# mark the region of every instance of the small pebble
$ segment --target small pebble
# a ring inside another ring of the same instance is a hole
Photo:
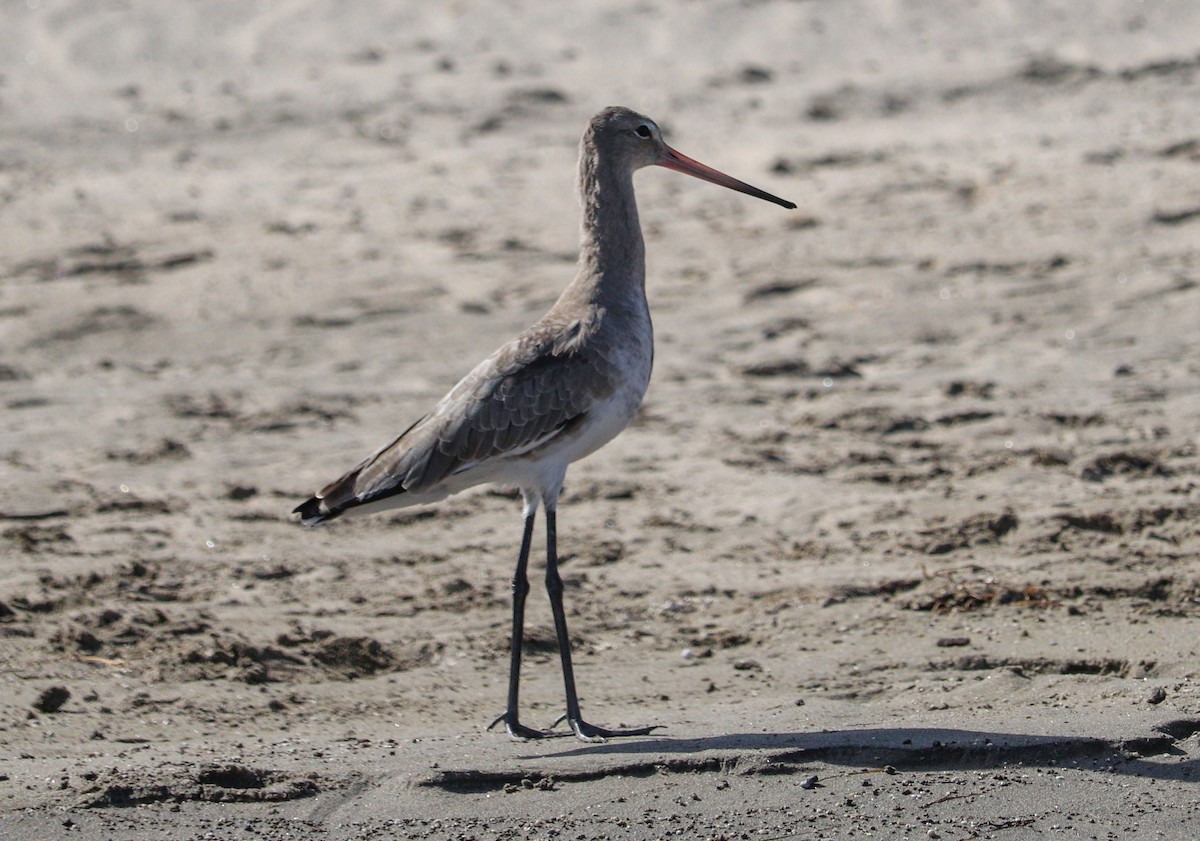
[[[1167,695],[1166,691],[1161,686],[1152,691],[1147,700],[1148,704],[1155,705],[1162,703],[1166,699]]]
[[[818,777],[815,775],[805,778],[800,784],[800,787],[804,789],[809,790],[816,788],[818,784]]]
[[[970,637],[941,637],[936,642],[937,647],[960,647],[970,645]]]
[[[70,692],[66,687],[58,686],[55,686],[44,689],[32,706],[39,711],[46,713],[53,713],[59,710],[71,696]]]

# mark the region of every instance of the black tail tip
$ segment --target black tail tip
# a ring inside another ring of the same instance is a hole
[[[323,500],[318,497],[313,497],[292,510],[292,514],[299,515],[301,522],[305,525],[317,525],[336,516],[336,513],[323,509]]]

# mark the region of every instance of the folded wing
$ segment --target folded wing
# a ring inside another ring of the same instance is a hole
[[[346,509],[406,493],[435,493],[440,482],[490,461],[514,457],[536,450],[580,422],[594,405],[613,391],[611,372],[602,357],[586,353],[578,340],[578,322],[562,330],[531,331],[508,343],[468,374],[440,401],[436,408],[394,440],[296,509],[306,523],[315,523],[336,516]]]

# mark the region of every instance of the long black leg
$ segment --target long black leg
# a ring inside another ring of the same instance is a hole
[[[565,719],[577,737],[585,741],[597,741],[612,737],[647,735],[654,730],[654,726],[624,730],[612,730],[591,725],[582,719],[575,684],[569,638],[562,598],[563,586],[558,570],[556,546],[556,511],[548,507],[546,512],[547,524],[547,557],[546,584],[553,614],[565,685],[566,705]]]
[[[531,511],[526,515],[521,547],[512,581],[513,606],[511,640],[510,673],[506,711],[489,725],[490,730],[503,720],[508,733],[515,738],[540,738],[549,734],[520,724],[518,716],[520,667],[522,655],[525,600],[530,588],[527,576],[527,567],[535,521],[535,511]]]

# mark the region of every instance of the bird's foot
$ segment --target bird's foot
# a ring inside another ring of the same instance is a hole
[[[590,724],[581,718],[571,718],[565,714],[557,719],[551,727],[551,730],[566,720],[577,738],[586,742],[602,742],[609,738],[640,736],[648,735],[662,725],[625,729],[609,729]]]
[[[511,738],[518,740],[525,740],[546,738],[558,735],[547,731],[540,730],[526,726],[520,723],[516,715],[507,713],[502,714],[489,724],[486,730],[490,731],[502,722]]]

